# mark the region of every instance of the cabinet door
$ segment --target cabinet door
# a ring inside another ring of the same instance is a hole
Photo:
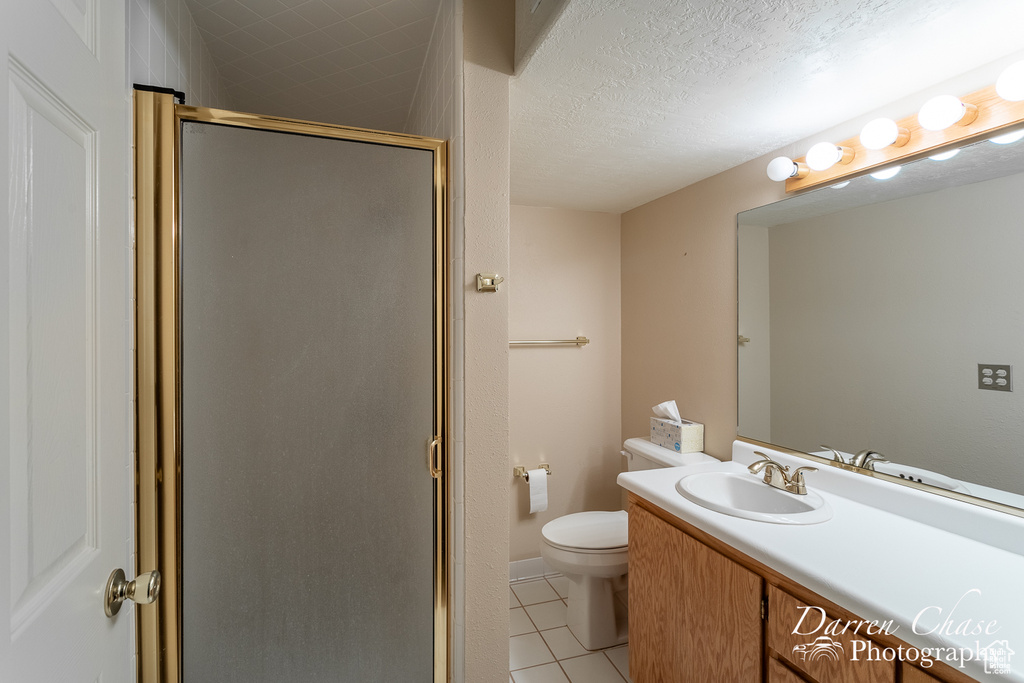
[[[895,679],[895,662],[885,660],[880,656],[869,660],[867,654],[853,641],[866,641],[879,650],[884,648],[862,637],[844,633],[828,637],[821,631],[803,635],[817,626],[820,620],[816,611],[806,611],[804,603],[773,586],[769,586],[768,646],[796,668],[818,681],[825,683],[892,683]],[[793,633],[805,612],[807,616],[798,633]],[[827,622],[831,622],[835,617],[826,616]]]
[[[760,613],[762,586],[761,578],[638,506],[632,505],[629,512],[630,674],[636,683],[691,681],[731,683],[761,680],[762,624]]]
[[[932,676],[916,668],[905,663],[901,663],[901,671],[903,683],[941,683],[940,679]]]
[[[767,670],[768,672],[767,683],[806,683],[807,679],[802,677],[787,667],[778,660],[773,658],[769,658]]]

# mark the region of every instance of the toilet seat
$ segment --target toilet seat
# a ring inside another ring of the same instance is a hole
[[[545,524],[542,529],[542,535],[544,542],[553,547],[578,553],[591,554],[617,553],[626,550],[628,545],[628,517],[626,511],[589,511],[562,516]]]

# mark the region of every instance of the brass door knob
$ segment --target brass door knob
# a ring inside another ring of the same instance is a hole
[[[125,599],[131,600],[139,604],[149,604],[155,601],[159,595],[161,580],[159,571],[153,571],[141,574],[129,583],[123,570],[118,568],[111,573],[106,588],[104,610],[107,617],[112,617],[118,613]]]

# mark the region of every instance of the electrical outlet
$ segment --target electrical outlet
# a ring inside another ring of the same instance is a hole
[[[978,388],[985,390],[1012,392],[1012,366],[1008,365],[988,364],[978,364]]]

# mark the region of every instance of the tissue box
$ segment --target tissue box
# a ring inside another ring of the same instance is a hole
[[[702,452],[704,444],[704,424],[684,420],[680,423],[660,418],[650,417],[650,439],[652,443],[680,453]]]

